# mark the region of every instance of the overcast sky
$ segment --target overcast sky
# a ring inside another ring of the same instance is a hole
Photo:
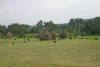
[[[13,23],[26,24],[31,25],[38,24],[36,23],[40,20],[42,20],[46,22],[51,21],[49,20],[54,21],[52,22],[56,24],[61,23],[68,23],[71,18],[81,18],[85,19],[92,18],[100,16],[100,0],[0,0],[0,23],[1,25],[5,24],[3,25],[8,25]]]

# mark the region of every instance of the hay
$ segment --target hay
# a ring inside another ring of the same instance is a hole
[[[11,39],[12,37],[12,35],[9,31],[6,35],[6,39],[7,38]]]
[[[41,40],[51,40],[52,38],[51,34],[47,31],[49,30],[44,29],[40,37],[41,38],[43,39]]]
[[[44,32],[42,31],[41,31],[37,34],[37,38],[40,38],[42,33]]]
[[[52,38],[56,37],[56,34],[52,29],[51,36],[52,34]]]

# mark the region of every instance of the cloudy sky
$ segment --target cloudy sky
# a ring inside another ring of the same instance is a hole
[[[1,25],[5,24],[3,25],[8,25],[13,23],[26,24],[31,25],[38,24],[36,23],[40,20],[42,20],[46,22],[51,21],[49,20],[54,21],[52,22],[56,24],[61,23],[68,23],[71,18],[81,18],[85,19],[92,18],[100,16],[100,0],[0,0],[0,23]]]

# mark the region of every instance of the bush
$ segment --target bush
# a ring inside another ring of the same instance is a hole
[[[18,38],[20,38],[24,37],[24,33],[22,32],[20,32]]]
[[[62,32],[61,30],[60,37],[61,38],[67,38],[68,36],[65,30],[63,30]]]
[[[2,38],[5,38],[5,34],[2,34]]]

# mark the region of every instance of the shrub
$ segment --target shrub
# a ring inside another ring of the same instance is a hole
[[[11,31],[10,33],[9,31],[6,35],[6,39],[7,38],[11,39],[12,37]]]
[[[21,31],[17,36],[17,38],[23,38],[24,37],[24,33]]]
[[[63,30],[62,32],[61,30],[60,37],[61,38],[67,38],[68,36],[65,30]]]

